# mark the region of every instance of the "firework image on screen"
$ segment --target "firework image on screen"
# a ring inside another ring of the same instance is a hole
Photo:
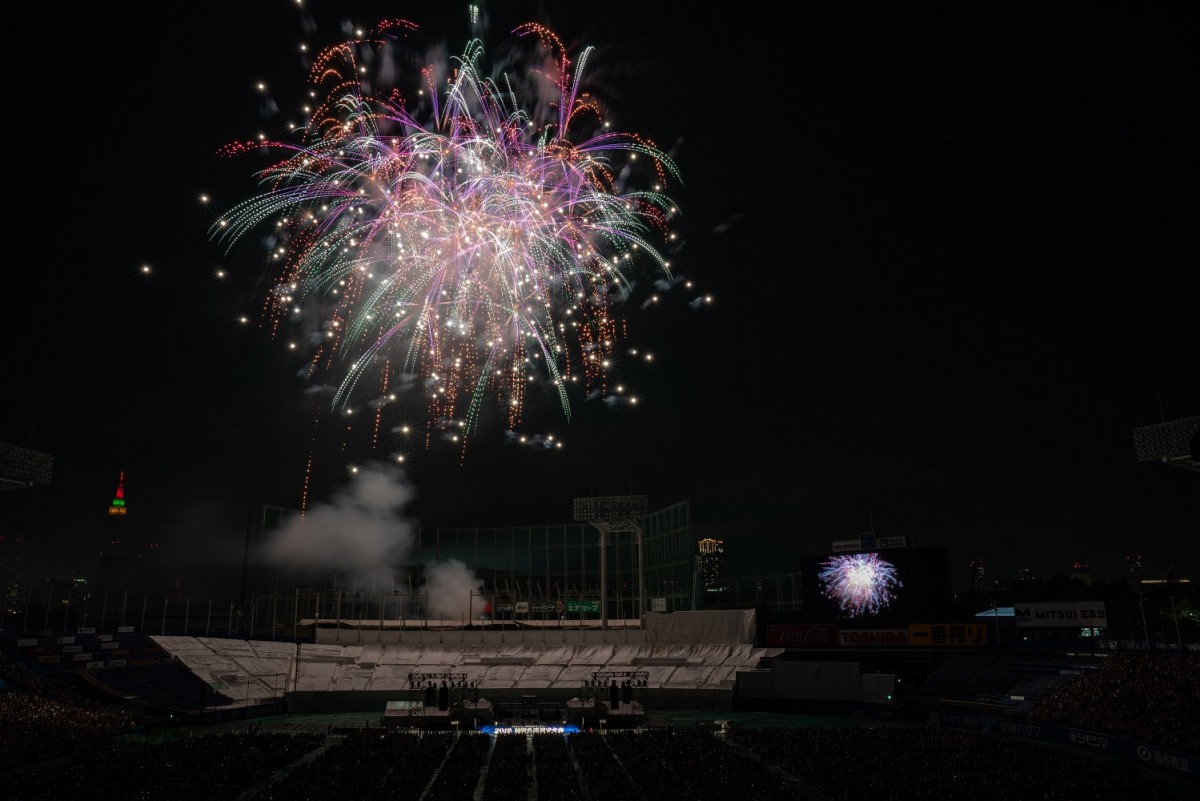
[[[277,337],[288,327],[306,332],[292,347],[306,352],[311,377],[330,386],[333,407],[346,411],[354,398],[378,411],[410,387],[422,396],[432,429],[456,432],[455,441],[477,430],[485,412],[513,432],[537,396],[570,419],[572,394],[608,397],[623,390],[610,377],[614,358],[646,362],[650,354],[619,349],[627,326],[613,307],[628,300],[643,272],[662,288],[675,285],[667,250],[679,246],[669,224],[679,211],[666,189],[680,178],[674,161],[645,136],[616,130],[605,106],[583,81],[592,48],[569,56],[557,35],[533,22],[512,31],[530,53],[524,61],[510,55],[500,73],[483,70],[483,43],[473,39],[458,57],[438,60],[405,44],[419,29],[407,20],[389,20],[313,58],[307,121],[290,135],[235,142],[221,150],[225,156],[267,154],[275,160],[257,172],[262,192],[234,206],[212,224],[211,237],[228,247],[259,228],[266,231],[271,261],[279,266],[263,308],[264,325]]]
[[[953,611],[953,594],[951,586],[948,551],[943,546],[810,554],[801,558],[801,572],[805,612],[809,619],[851,628],[867,628],[885,626],[904,626],[916,622],[939,622],[948,620]]]
[[[822,595],[836,602],[841,613],[852,618],[875,615],[887,608],[895,598],[895,594],[903,585],[897,574],[896,566],[874,553],[856,553],[832,556],[822,563],[818,576]]]

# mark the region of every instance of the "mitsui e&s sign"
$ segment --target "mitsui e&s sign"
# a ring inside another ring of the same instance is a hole
[[[1014,603],[1014,618],[1017,626],[1065,627],[1097,627],[1102,628],[1107,626],[1105,607],[1103,601],[1078,601],[1080,602]]]

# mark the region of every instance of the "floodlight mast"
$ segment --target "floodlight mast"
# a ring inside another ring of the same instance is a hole
[[[1196,444],[1200,428],[1200,416],[1193,416],[1133,429],[1133,437],[1137,458],[1141,461],[1157,461],[1195,471],[1200,471],[1200,445]]]
[[[574,521],[587,522],[598,529],[600,549],[600,606],[602,630],[607,630],[608,619],[606,554],[608,534],[612,532],[634,532],[636,539],[638,566],[638,619],[641,626],[645,609],[644,548],[642,525],[648,510],[647,495],[627,495],[575,498],[574,503]]]
[[[53,459],[50,455],[0,442],[0,489],[14,489],[31,487],[37,485],[45,485],[50,483],[53,466]]]

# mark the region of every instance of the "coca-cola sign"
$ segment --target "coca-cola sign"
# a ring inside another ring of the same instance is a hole
[[[826,624],[790,624],[786,625],[767,625],[767,645],[792,648],[813,647],[836,647],[838,643],[838,629],[836,625]]]

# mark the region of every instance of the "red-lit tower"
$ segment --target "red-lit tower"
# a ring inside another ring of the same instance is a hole
[[[124,470],[119,475],[117,487],[107,509],[108,526],[105,539],[98,556],[96,591],[109,593],[110,599],[118,597],[125,592],[139,592],[144,589],[146,565],[144,559],[147,547],[141,526],[136,520],[128,518],[128,509],[124,483]]]
[[[126,508],[124,496],[124,473],[122,469],[120,473],[115,496],[112,500],[108,509],[108,515],[111,517],[124,517],[126,514]]]

